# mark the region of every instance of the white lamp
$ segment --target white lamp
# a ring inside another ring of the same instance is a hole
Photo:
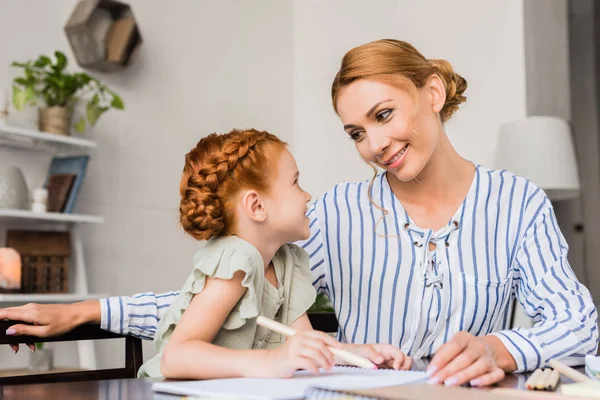
[[[577,164],[571,133],[568,122],[560,118],[544,116],[533,116],[525,119],[501,125],[498,144],[496,153],[495,168],[508,170],[531,181],[543,189],[551,200],[564,200],[578,197],[580,186]]]

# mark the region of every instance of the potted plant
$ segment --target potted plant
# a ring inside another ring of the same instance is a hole
[[[29,365],[29,370],[39,372],[50,371],[53,367],[53,353],[51,349],[45,348],[43,343],[35,343],[36,351],[31,353],[30,352]]]
[[[86,129],[86,121],[91,126],[95,125],[99,117],[110,108],[124,110],[124,104],[120,96],[93,77],[85,73],[70,73],[66,71],[68,62],[66,57],[61,51],[55,51],[53,61],[49,56],[41,55],[35,61],[13,62],[12,66],[23,69],[23,75],[15,78],[13,82],[13,102],[16,109],[21,110],[27,105],[39,105],[38,125],[40,130],[65,135],[70,133],[73,110],[76,104],[81,101],[85,102],[85,116],[75,123],[75,130],[81,133]]]

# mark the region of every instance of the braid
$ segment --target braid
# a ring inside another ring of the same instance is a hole
[[[242,187],[254,188],[265,191],[267,184],[263,168],[266,161],[264,150],[265,144],[270,143],[284,144],[276,137],[266,132],[251,129],[242,131],[236,130],[223,135],[212,134],[202,139],[186,156],[186,165],[182,181],[180,209],[180,221],[185,231],[198,240],[207,240],[214,236],[224,236],[231,231],[233,223],[233,213],[228,204]]]

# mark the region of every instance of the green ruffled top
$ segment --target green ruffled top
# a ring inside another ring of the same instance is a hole
[[[244,271],[245,275],[242,284],[247,290],[230,314],[211,343],[233,349],[275,348],[284,342],[283,336],[256,325],[256,317],[261,315],[290,326],[315,302],[316,291],[312,285],[312,276],[308,266],[308,255],[304,250],[293,244],[286,244],[279,249],[272,260],[279,287],[275,287],[264,277],[264,264],[260,253],[255,247],[246,241],[235,236],[208,240],[203,248],[195,254],[193,261],[193,269],[176,299],[159,322],[154,342],[158,354],[143,364],[138,373],[138,377],[162,378],[160,363],[165,346],[181,317],[189,305],[194,295],[202,291],[207,277],[223,279],[231,279],[236,271]]]

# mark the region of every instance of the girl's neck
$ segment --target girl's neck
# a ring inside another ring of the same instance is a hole
[[[258,250],[261,255],[266,272],[275,254],[279,249],[282,245],[275,241],[269,240],[269,238],[256,232],[245,232],[241,230],[235,233],[235,235],[251,244]]]

